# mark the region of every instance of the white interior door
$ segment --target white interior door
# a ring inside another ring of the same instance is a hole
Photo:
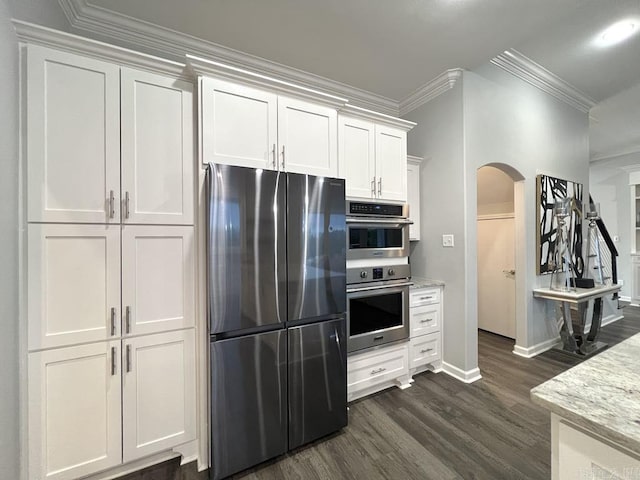
[[[78,478],[120,464],[122,460],[121,435],[121,386],[119,341],[110,341],[30,353],[28,357],[29,430],[29,479],[65,480]]]
[[[368,199],[375,198],[375,128],[374,123],[339,115],[339,156],[338,160],[340,176],[346,179],[345,189],[347,197],[358,197]]]
[[[515,339],[516,322],[515,315],[515,256],[514,244],[515,240],[514,221],[513,216],[505,217],[497,216],[477,220],[478,244],[478,328],[485,330],[510,338]]]
[[[138,458],[170,448],[195,439],[195,354],[194,331],[190,329],[153,335],[149,335],[128,339],[123,342],[123,451],[124,463]]]
[[[119,98],[119,67],[111,64],[30,44],[27,50],[27,144],[28,222],[73,222],[94,223],[119,222],[120,167]]]
[[[337,113],[335,109],[295,99],[278,96],[278,132],[280,168],[290,172],[322,176],[337,177],[338,173],[337,162]]]
[[[28,224],[28,333],[30,350],[97,341],[120,336],[120,225],[109,225]]]
[[[376,186],[378,199],[407,202],[407,165],[406,142],[406,132],[401,130],[384,126],[376,125],[376,172],[378,184]]]
[[[121,68],[121,117],[122,161],[122,194],[124,201],[123,222],[132,223],[177,224],[193,224],[194,185],[193,168],[194,153],[192,84],[154,74]]]
[[[141,226],[127,225],[122,227],[122,300],[123,334],[139,335],[194,326],[194,290],[195,276],[193,227],[173,226]]]
[[[205,77],[200,79],[201,130],[203,161],[256,168],[277,169],[277,95],[261,90],[220,80]]]

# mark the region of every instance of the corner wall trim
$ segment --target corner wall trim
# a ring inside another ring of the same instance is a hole
[[[516,50],[514,49],[509,49],[493,58],[491,63],[545,92],[575,108],[582,112],[587,113],[597,102],[573,86]]]
[[[532,358],[540,354],[553,348],[562,342],[559,336],[558,337],[550,339],[532,346],[530,347],[524,347],[517,345],[515,345],[512,353],[519,356],[526,358]]]
[[[447,374],[453,377],[462,382],[469,384],[481,379],[482,377],[479,368],[475,368],[467,371],[463,370],[448,363],[444,362],[442,364],[442,371]]]
[[[421,106],[436,97],[454,87],[456,83],[462,76],[463,70],[459,69],[449,69],[432,80],[424,84],[404,99],[399,102],[399,115],[403,116]]]

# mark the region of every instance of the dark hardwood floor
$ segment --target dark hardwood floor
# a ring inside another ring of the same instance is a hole
[[[414,385],[406,390],[390,389],[350,404],[349,426],[341,433],[233,477],[251,480],[302,479],[432,479],[436,480],[457,479],[550,479],[550,439],[549,412],[531,403],[529,396],[530,389],[582,361],[552,350],[529,360],[511,354],[513,341],[490,333],[479,331],[479,360],[483,379],[468,386],[444,374],[426,373],[416,376]],[[640,332],[640,309],[626,306],[624,319],[603,328],[600,339],[612,345]],[[207,478],[204,474],[196,474],[192,465],[167,476],[129,476],[126,480],[151,479],[191,480]]]

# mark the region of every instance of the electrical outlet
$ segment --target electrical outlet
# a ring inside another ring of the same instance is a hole
[[[442,246],[445,247],[454,247],[454,235],[452,234],[443,234],[442,237]]]
[[[614,235],[613,237],[613,241],[615,242],[619,242],[620,241],[620,237],[618,235]]]
[[[618,279],[617,282],[617,284],[621,286],[624,285],[624,280],[622,279]]]

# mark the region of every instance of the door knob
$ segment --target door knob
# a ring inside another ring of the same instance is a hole
[[[503,270],[503,272],[504,274],[515,275],[516,272],[515,269],[510,269],[512,270]]]

